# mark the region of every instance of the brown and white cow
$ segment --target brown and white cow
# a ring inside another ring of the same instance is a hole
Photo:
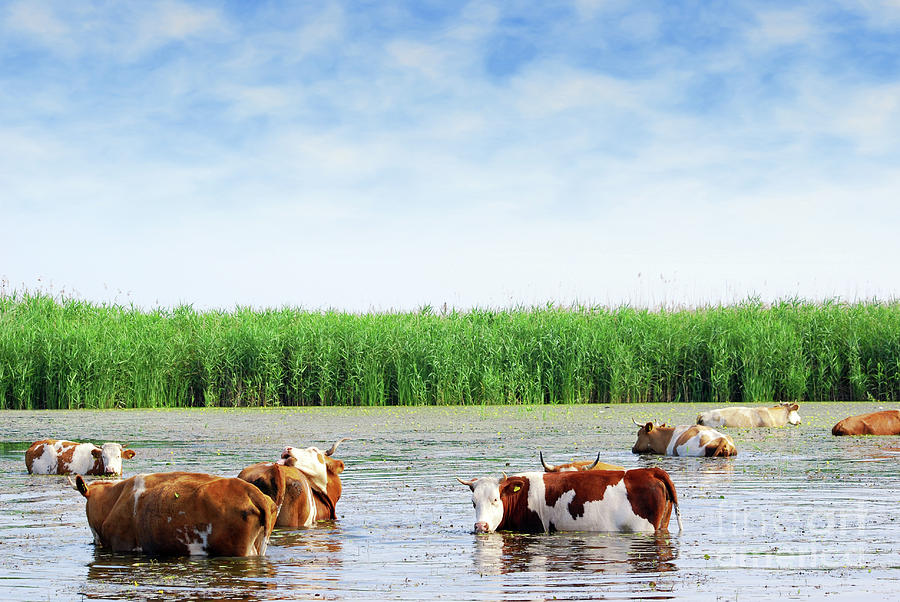
[[[711,410],[698,415],[697,424],[713,427],[731,427],[742,428],[765,427],[779,427],[787,424],[798,425],[802,422],[798,412],[800,406],[795,403],[782,403],[772,407],[734,407]]]
[[[565,472],[589,470],[625,470],[624,467],[616,465],[600,462],[600,452],[598,452],[597,458],[593,461],[575,461],[568,463],[556,465],[549,465],[545,462],[541,451],[539,454],[540,460],[545,472]]]
[[[122,475],[122,460],[133,458],[135,454],[134,450],[128,449],[117,443],[105,443],[99,447],[91,443],[79,443],[63,440],[45,439],[32,444],[26,452],[25,459],[27,469],[30,474],[55,474]]]
[[[832,430],[832,434],[836,436],[849,435],[900,435],[900,410],[885,410],[846,418],[837,423]]]
[[[335,507],[342,494],[342,485],[339,475],[344,469],[344,463],[332,457],[338,446],[348,438],[342,438],[333,444],[331,448],[324,452],[314,447],[304,448],[285,447],[279,462],[260,463],[249,466],[241,471],[238,478],[253,484],[269,496],[278,488],[273,482],[272,468],[279,473],[287,485],[284,500],[277,518],[276,526],[286,528],[312,527],[317,521],[332,520],[336,518]]]
[[[144,474],[118,481],[95,481],[88,485],[80,474],[75,477],[74,486],[87,500],[86,515],[96,544],[115,552],[136,552],[164,556],[205,555],[214,556],[255,556],[264,554],[278,514],[278,503],[244,480],[196,473],[173,472]],[[282,479],[281,499],[284,494],[284,483]]]
[[[471,489],[476,518],[474,529],[477,534],[500,530],[528,532],[581,531],[651,532],[667,531],[673,505],[681,531],[682,527],[675,488],[668,474],[659,467],[621,471],[527,472],[501,478],[480,478],[467,481],[456,479]]]
[[[737,451],[731,438],[709,427],[698,425],[688,425],[673,427],[655,425],[651,422],[641,425],[635,421],[640,428],[637,434],[637,440],[632,450],[633,453],[650,453],[674,456],[688,456],[711,457],[736,455]]]

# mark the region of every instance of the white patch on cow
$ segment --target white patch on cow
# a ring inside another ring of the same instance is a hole
[[[725,436],[711,428],[701,426],[697,426],[698,432],[682,444],[676,447],[676,443],[684,432],[692,428],[696,428],[692,424],[675,427],[667,447],[666,455],[686,457],[702,457],[706,455],[706,450],[708,446],[715,446],[720,439],[725,439]],[[707,441],[706,445],[701,444],[703,435],[712,436]]]
[[[179,540],[187,547],[188,555],[207,555],[206,547],[208,542],[208,539],[212,532],[212,525],[208,524],[204,529],[198,527],[194,528],[192,534],[189,528],[185,528],[184,538]]]
[[[311,447],[303,449],[287,447],[284,453],[289,454],[294,461],[293,466],[302,473],[307,476],[313,488],[323,494],[327,494],[327,469],[324,458],[324,452],[315,447]]]
[[[530,481],[528,507],[537,513],[541,518],[545,531],[549,531],[551,525],[558,531],[599,531],[622,532],[654,532],[655,528],[648,520],[635,514],[627,497],[627,490],[624,480],[612,486],[607,487],[601,500],[585,502],[583,514],[576,517],[572,516],[569,506],[575,496],[575,490],[569,490],[559,497],[553,506],[547,506],[544,495],[543,479],[532,477]],[[531,495],[537,480],[541,481],[541,498]]]
[[[42,444],[40,454],[35,457],[32,464],[32,472],[35,474],[57,474],[58,466],[58,450],[60,446],[59,442],[53,445],[47,444]]]
[[[674,428],[671,438],[667,446],[666,455],[687,457],[690,456],[706,456],[706,446],[701,445],[701,438],[702,432],[699,432],[682,444],[676,447],[676,443],[684,432],[693,427],[691,426],[679,426]]]
[[[95,545],[100,546],[102,545],[101,542],[99,535],[96,530],[92,527],[90,527],[91,533],[92,533]]]
[[[787,417],[787,422],[792,425],[797,425],[801,424],[801,419],[799,414],[797,410],[790,410]]]
[[[256,539],[250,541],[245,556],[252,556],[257,555],[261,556],[265,555],[269,538],[266,534],[264,529],[261,529]]]
[[[139,499],[142,494],[146,491],[145,478],[145,474],[139,474],[134,477],[133,486],[133,493],[134,511],[136,514]]]
[[[476,524],[480,523],[484,523],[488,526],[488,531],[493,532],[501,522],[503,517],[503,506],[500,500],[499,487],[499,479],[488,477],[486,478],[480,478],[475,481],[472,498],[475,509],[476,519]]]
[[[305,489],[307,500],[307,506],[309,509],[308,517],[303,526],[306,527],[310,527],[314,525],[317,519],[317,505],[311,487],[306,487]]]
[[[91,451],[98,448],[94,445],[90,443],[82,443],[74,446],[72,458],[69,463],[63,465],[63,469],[68,473],[85,474],[93,468],[94,464],[94,458]],[[65,446],[60,449],[59,453],[65,452],[70,446]]]
[[[117,443],[104,443],[101,447],[102,470],[106,474],[120,475],[122,472],[122,446]]]

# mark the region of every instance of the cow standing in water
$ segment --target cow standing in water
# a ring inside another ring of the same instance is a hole
[[[255,556],[264,554],[279,511],[279,501],[271,499],[257,488],[243,480],[196,473],[172,472],[139,475],[120,481],[94,481],[89,486],[79,474],[72,485],[86,498],[86,514],[96,544],[114,552],[134,552],[166,556],[202,555],[217,556]],[[276,498],[284,498],[284,482],[282,478]],[[275,470],[273,476],[277,482],[278,474]]]
[[[624,467],[616,465],[600,462],[600,452],[598,452],[597,458],[593,461],[575,461],[568,463],[556,465],[549,465],[545,462],[541,451],[539,454],[540,460],[545,472],[565,472],[591,470],[625,470]]]
[[[801,421],[798,411],[800,406],[795,403],[784,403],[771,407],[760,407],[756,408],[742,407],[735,407],[712,410],[698,414],[697,424],[712,427],[730,427],[743,428],[766,427],[779,427],[787,424],[799,425]]]
[[[709,427],[697,425],[670,427],[663,425],[658,427],[651,422],[641,425],[634,421],[640,428],[637,435],[637,440],[632,450],[633,453],[650,453],[674,456],[714,457],[736,455],[737,451],[731,438]]]
[[[45,439],[32,444],[26,452],[25,459],[27,471],[31,474],[78,474],[100,476],[108,475],[117,476],[122,474],[122,460],[133,458],[136,452],[117,443],[105,443],[99,447],[91,443],[79,443],[63,440]]]
[[[277,489],[273,468],[286,483],[286,491],[275,526],[286,528],[311,527],[318,521],[336,519],[336,505],[342,494],[342,485],[339,475],[344,471],[344,462],[331,457],[340,444],[348,438],[343,438],[336,441],[327,452],[314,447],[305,448],[285,447],[279,461],[254,464],[242,470],[237,477],[257,486],[263,493],[272,496]]]
[[[853,435],[900,435],[900,410],[886,410],[877,412],[849,417],[842,420],[833,427],[832,434],[836,436]]]
[[[664,470],[655,467],[625,471],[528,472],[501,478],[479,478],[466,481],[456,479],[470,488],[476,515],[475,533],[484,533],[502,530],[538,533],[560,531],[665,532],[674,506],[680,531],[682,527],[674,484]]]

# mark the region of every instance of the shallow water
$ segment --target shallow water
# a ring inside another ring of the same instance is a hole
[[[631,455],[636,429],[630,418],[687,424],[711,404],[669,404],[634,406],[535,406],[471,408],[305,408],[299,409],[0,412],[0,599],[179,600],[467,599],[480,600],[695,598],[713,600],[856,598],[869,594],[880,600],[900,595],[900,437],[831,437],[830,427],[842,417],[876,410],[884,404],[807,403],[800,406],[804,424],[798,428],[730,430],[740,454],[732,459],[669,458]],[[234,476],[247,464],[276,458],[284,444],[326,447],[342,436],[353,437],[334,454],[347,463],[337,521],[307,530],[274,532],[264,559],[166,559],[107,553],[94,547],[84,514],[84,500],[60,477],[27,475],[23,453],[31,442],[47,437],[128,443],[138,455],[125,463],[126,476],[144,472],[187,470]],[[454,479],[537,469],[539,449],[550,463],[592,458],[601,450],[603,460],[632,468],[658,465],[668,470],[676,485],[685,529],[680,535],[673,520],[670,536],[570,533],[537,536],[513,534],[474,535],[470,492]]]

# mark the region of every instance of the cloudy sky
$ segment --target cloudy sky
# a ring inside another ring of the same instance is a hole
[[[900,286],[900,5],[896,0],[713,3],[680,1],[449,2],[433,0],[329,2],[0,2],[0,274],[6,290],[37,289],[149,307],[191,303],[197,308],[301,306],[355,311],[416,309],[424,304],[493,307],[555,303],[660,305],[732,302],[749,296],[865,299],[897,296]]]

